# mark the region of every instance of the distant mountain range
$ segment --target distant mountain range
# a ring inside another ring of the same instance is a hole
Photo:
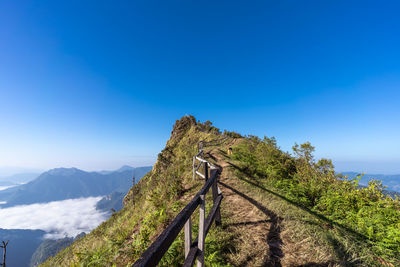
[[[5,177],[9,177],[14,175],[17,174],[21,174],[32,173],[39,174],[45,171],[46,170],[36,168],[20,167],[19,167],[4,166],[0,167],[0,180]]]
[[[0,186],[15,185],[28,182],[34,179],[40,175],[40,173],[18,173],[20,174],[16,174],[8,176],[4,176],[0,177]]]
[[[113,171],[108,170],[98,171],[98,173],[105,174],[109,174],[113,172],[120,172],[129,171],[134,169],[136,169],[132,167],[127,165],[123,165],[123,166],[116,170],[111,170]]]
[[[96,208],[98,210],[106,211],[107,212],[114,211],[118,211],[122,209],[123,207],[123,198],[125,197],[126,193],[127,192],[121,193],[123,192],[114,192],[104,197],[97,203]]]
[[[400,192],[400,174],[391,175],[377,174],[366,174],[361,177],[360,184],[363,185],[368,185],[368,182],[373,179],[382,181],[383,185],[388,187],[386,189],[390,191]],[[360,173],[354,172],[342,172],[342,174],[348,176],[349,178],[353,178],[357,177]]]
[[[133,181],[133,177],[135,177],[135,183],[153,167],[142,167],[136,168],[124,166],[116,171],[111,171],[106,173],[98,172],[87,172],[74,168],[61,168],[53,169],[43,173],[33,180],[25,184],[0,191],[0,202],[7,202],[1,205],[2,208],[18,205],[41,203],[76,198],[107,195],[116,192],[126,193],[132,185]]]
[[[134,168],[129,166],[123,166],[117,170],[113,171],[87,172],[74,168],[59,168],[50,170],[41,174],[24,175],[9,176],[11,179],[18,178],[14,181],[23,182],[32,178],[28,183],[20,185],[0,191],[0,203],[6,203],[0,205],[0,208],[4,208],[19,205],[50,202],[75,198],[98,196],[105,196],[97,204],[96,208],[100,210],[110,212],[111,209],[117,211],[122,208],[122,199],[131,187],[133,182],[137,183],[144,175],[152,169],[152,166]],[[63,248],[71,243],[75,239],[66,237],[60,240],[42,240],[46,232],[39,230],[20,230],[0,229],[0,240],[10,240],[7,252],[7,266],[28,266],[31,261],[31,266],[35,266],[47,258],[48,256],[53,255]]]

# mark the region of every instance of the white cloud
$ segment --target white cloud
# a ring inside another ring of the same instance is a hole
[[[10,188],[17,186],[15,185],[12,185],[8,186],[0,186],[0,191]]]
[[[0,228],[7,229],[40,229],[47,232],[45,238],[57,239],[67,236],[73,237],[82,232],[89,232],[96,227],[108,217],[107,213],[96,210],[96,204],[102,197],[90,197],[88,198],[71,199],[40,204],[24,205],[0,209]]]

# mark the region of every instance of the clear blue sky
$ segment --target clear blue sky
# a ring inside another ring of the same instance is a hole
[[[332,158],[340,171],[348,170],[389,173],[400,172],[400,6],[397,1],[153,1],[32,1],[2,0],[0,4],[0,166],[20,166],[44,169],[63,166],[74,166],[89,170],[115,168],[122,164],[139,165],[153,163],[157,154],[165,145],[175,120],[186,114],[192,114],[202,121],[211,120],[218,127],[248,134],[275,136],[283,150],[289,150],[294,142],[310,141],[316,147],[316,156]]]

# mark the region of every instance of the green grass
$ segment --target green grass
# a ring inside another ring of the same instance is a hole
[[[294,158],[280,151],[276,146],[275,140],[266,138],[262,140],[252,137],[235,147],[233,157],[236,161],[235,174],[247,185],[257,189],[261,194],[272,195],[283,200],[291,205],[290,212],[296,207],[306,212],[315,218],[309,222],[319,227],[323,225],[327,226],[320,239],[335,249],[331,252],[341,264],[363,264],[372,266],[383,263],[400,265],[400,203],[398,199],[393,199],[382,194],[383,188],[379,182],[372,183],[366,188],[359,188],[357,184],[358,180],[347,180],[336,176],[332,166],[328,160],[314,161],[312,155],[313,148],[308,144],[296,147],[298,157]],[[288,214],[284,210],[280,210],[279,214]]]
[[[122,266],[131,265],[147,248],[178,213],[190,200],[202,186],[201,182],[192,180],[192,158],[197,152],[197,143],[202,140],[211,140],[217,137],[215,127],[209,128],[193,124],[191,117],[183,117],[174,127],[174,131],[164,150],[158,156],[157,162],[150,173],[143,177],[139,183],[132,188],[124,199],[125,207],[83,238],[78,240],[55,256],[48,259],[42,266]],[[163,259],[162,265],[166,266],[177,265],[184,257],[183,252],[182,237],[180,237],[171,247]],[[216,249],[206,256],[212,262],[217,262],[219,257],[217,245],[213,245]],[[214,244],[212,230],[208,238],[211,244]]]
[[[260,139],[253,136],[237,139],[241,140],[233,149],[234,153],[231,158],[225,158],[233,164],[226,173],[231,177],[230,183],[240,192],[280,218],[280,237],[284,242],[281,248],[285,253],[281,260],[282,265],[293,265],[299,262],[324,264],[334,266],[375,266],[382,264],[400,266],[400,209],[399,201],[384,197],[379,183],[375,183],[364,189],[357,188],[357,181],[347,181],[336,176],[329,160],[313,161],[311,144],[295,146],[295,157],[281,151],[273,138]],[[158,159],[152,171],[130,190],[124,201],[125,207],[90,233],[45,262],[42,266],[129,266],[136,260],[200,189],[205,182],[192,180],[192,158],[197,152],[197,143],[202,140],[212,140],[220,137],[218,129],[210,124],[196,124],[193,117],[183,117],[174,127],[173,133],[164,150],[158,155]],[[234,208],[224,199],[221,206],[222,218],[222,227],[212,226],[206,238],[206,266],[233,266],[254,263],[263,251],[257,250],[240,228],[230,227],[240,221]],[[160,266],[180,266],[184,260],[183,233],[180,233],[160,262]],[[197,236],[198,224],[198,210],[192,215],[193,229],[193,237]],[[226,144],[207,148],[222,152],[226,150]],[[206,202],[207,213],[211,208],[212,200],[209,192]],[[227,136],[240,137],[235,133],[227,132]],[[267,233],[252,233],[261,236]]]

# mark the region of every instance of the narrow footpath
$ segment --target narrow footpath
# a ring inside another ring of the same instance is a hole
[[[334,266],[340,266],[332,261],[329,253],[318,251],[309,251],[313,247],[309,239],[304,239],[299,242],[298,238],[294,238],[290,230],[285,229],[285,219],[271,209],[265,198],[273,198],[273,196],[260,191],[255,188],[251,188],[235,176],[234,168],[225,151],[215,148],[206,154],[211,159],[222,169],[219,184],[224,196],[222,208],[223,217],[227,221],[223,222],[224,231],[235,233],[235,249],[228,255],[229,263],[235,266]],[[232,142],[228,147],[235,145]]]

